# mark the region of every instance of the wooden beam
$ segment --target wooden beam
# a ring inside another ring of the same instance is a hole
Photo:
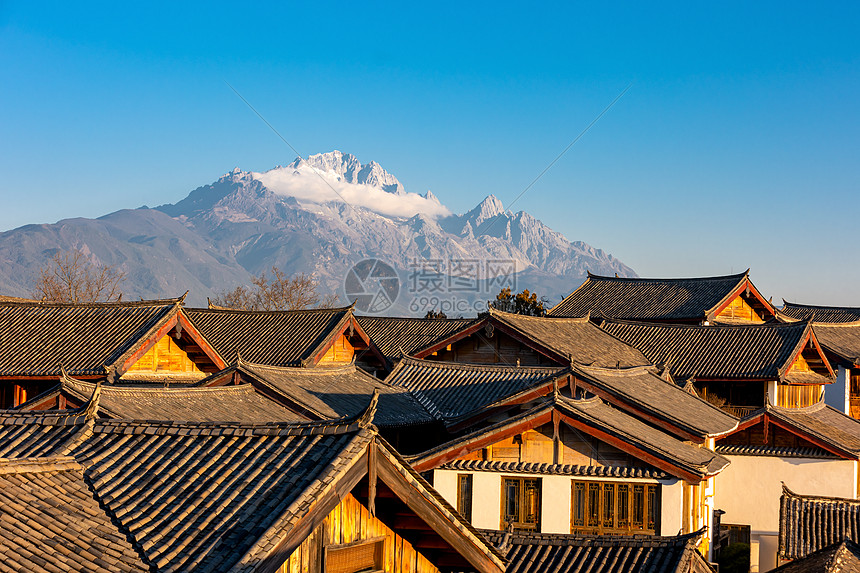
[[[435,503],[428,501],[424,494],[407,481],[396,466],[390,461],[385,453],[381,452],[378,458],[378,466],[379,478],[417,515],[431,526],[435,532],[478,571],[482,573],[502,573],[503,569],[480,548],[464,535],[462,531],[454,525]]]
[[[416,471],[421,472],[433,469],[443,464],[483,448],[503,439],[521,433],[526,430],[535,428],[550,422],[552,418],[552,409],[548,407],[545,411],[529,416],[517,423],[497,431],[480,435],[457,446],[452,446],[432,456],[417,461],[412,465]]]
[[[282,564],[288,560],[290,556],[324,519],[339,505],[342,500],[367,473],[367,449],[363,454],[357,459],[353,463],[340,480],[334,484],[324,495],[315,500],[308,512],[291,528],[271,552],[254,570],[261,573],[278,573],[281,569]],[[375,447],[372,442],[368,447]]]

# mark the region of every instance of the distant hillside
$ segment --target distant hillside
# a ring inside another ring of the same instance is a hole
[[[335,152],[311,156],[261,174],[237,169],[194,191],[177,203],[150,209],[123,210],[95,219],[67,219],[51,225],[29,225],[0,234],[0,294],[26,296],[38,269],[58,250],[80,248],[96,261],[119,266],[129,274],[124,289],[130,298],[175,296],[189,290],[189,304],[201,305],[216,292],[248,282],[250,276],[277,266],[286,271],[314,273],[326,290],[346,297],[342,281],[353,264],[373,257],[394,266],[400,278],[400,294],[390,312],[409,313],[411,299],[418,294],[416,273],[431,266],[447,274],[452,260],[458,269],[452,272],[484,280],[465,267],[490,261],[516,269],[515,288],[531,288],[555,301],[581,283],[587,271],[636,277],[634,271],[604,251],[582,242],[572,242],[525,212],[505,211],[500,201],[491,194],[467,214],[454,215],[431,194],[420,195],[406,191],[401,183],[377,163],[361,164],[354,156]],[[485,300],[489,291],[498,292],[497,283],[456,291],[458,281],[442,276],[443,290],[431,293],[444,299]]]

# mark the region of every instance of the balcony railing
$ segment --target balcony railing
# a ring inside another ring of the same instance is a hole
[[[724,405],[720,407],[725,411],[738,418],[742,418],[762,408],[761,407],[753,406],[742,406]]]

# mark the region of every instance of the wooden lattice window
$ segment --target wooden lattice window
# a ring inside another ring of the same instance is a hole
[[[342,545],[330,545],[325,548],[325,573],[353,573],[382,571],[384,567],[383,559],[385,538],[381,537]]]
[[[472,474],[458,474],[457,479],[457,510],[467,521],[471,522],[472,516],[472,504],[473,478]]]
[[[629,533],[656,533],[658,529],[660,497],[659,485],[655,484],[573,480],[572,484],[571,531],[575,532],[624,534]]]
[[[541,478],[505,478],[503,480],[503,517],[501,528],[506,531],[509,527],[514,530],[539,531],[540,501]]]

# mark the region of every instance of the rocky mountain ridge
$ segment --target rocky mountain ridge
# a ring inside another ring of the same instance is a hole
[[[497,287],[480,283],[492,277],[479,271],[488,261],[507,262],[515,274],[509,287],[533,289],[555,301],[578,286],[588,271],[634,277],[635,273],[614,257],[583,242],[571,242],[524,211],[514,213],[505,210],[500,200],[491,194],[466,214],[453,215],[431,194],[408,193],[401,183],[374,161],[363,166],[354,156],[336,151],[307,157],[263,173],[246,172],[237,168],[208,185],[197,188],[177,203],[113,213],[97,219],[67,219],[51,225],[29,225],[0,234],[0,294],[26,295],[33,273],[57,250],[80,248],[97,262],[119,266],[130,275],[123,287],[132,299],[175,296],[190,288],[189,304],[204,304],[208,296],[248,281],[251,276],[277,266],[288,273],[303,272],[315,274],[326,292],[337,292],[347,300],[342,281],[351,267],[364,259],[379,259],[395,269],[402,285],[393,313],[422,313],[408,304],[417,295],[409,275],[432,267],[443,278],[462,270],[464,261],[477,262],[472,292],[454,292],[449,287],[435,294],[442,299],[485,300],[491,293],[478,290]]]

